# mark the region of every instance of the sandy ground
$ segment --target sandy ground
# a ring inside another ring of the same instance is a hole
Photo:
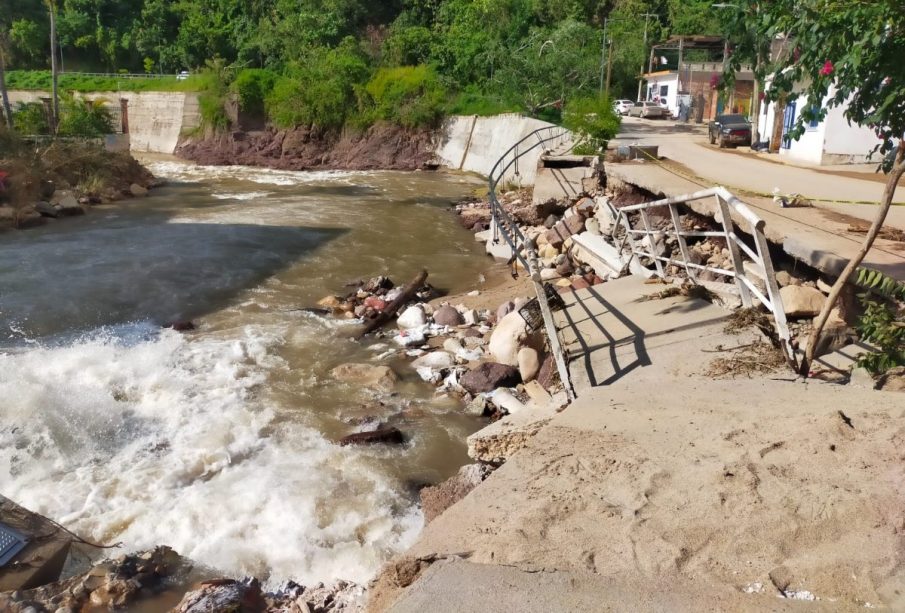
[[[716,381],[685,379],[660,386],[605,388],[574,403],[478,488],[429,525],[409,555],[418,556],[467,552],[469,562],[598,574],[618,582],[649,578],[651,585],[685,580],[778,596],[781,591],[819,598],[820,610],[847,610],[876,605],[891,610],[905,610],[905,544],[902,511],[905,506],[905,402],[900,394],[867,391],[849,387],[764,380]]]

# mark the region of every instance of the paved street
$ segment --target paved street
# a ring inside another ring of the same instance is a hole
[[[697,125],[625,117],[623,121],[623,130],[613,144],[643,143],[660,145],[659,154],[682,164],[698,176],[707,178],[732,190],[740,188],[770,194],[776,187],[784,194],[799,193],[811,199],[825,208],[871,221],[876,209],[870,205],[830,204],[819,200],[880,200],[885,184],[875,180],[854,178],[763,159],[749,153],[747,148],[723,151],[707,142],[706,124]],[[905,206],[893,208],[886,223],[905,230]],[[900,187],[895,201],[905,203],[905,187]],[[855,170],[867,170],[870,166],[859,165],[850,167]],[[845,167],[833,166],[833,170]]]

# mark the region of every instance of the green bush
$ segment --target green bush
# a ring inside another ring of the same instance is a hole
[[[93,138],[100,137],[113,132],[112,115],[105,105],[106,101],[101,99],[93,100],[67,98],[62,101],[58,129],[58,135],[63,136]]]
[[[433,37],[430,29],[422,26],[398,27],[393,26],[390,34],[384,42],[382,47],[383,63],[388,66],[396,66],[417,65],[427,62],[430,56]]]
[[[240,108],[244,112],[262,115],[265,111],[265,100],[273,89],[278,77],[274,72],[266,69],[246,69],[239,72],[230,89],[237,95]]]
[[[859,267],[856,283],[867,291],[858,295],[865,310],[857,325],[862,339],[876,346],[878,350],[860,354],[856,363],[876,376],[894,367],[905,365],[905,288],[904,284],[889,276],[875,270]]]
[[[585,154],[597,154],[605,151],[609,140],[617,134],[621,123],[608,97],[595,97],[573,98],[567,102],[563,111],[562,124],[577,135],[580,140],[579,144],[576,148],[576,153]]]
[[[355,39],[347,38],[334,49],[321,47],[310,51],[308,57],[290,67],[285,76],[277,79],[270,93],[265,99],[265,106],[270,120],[279,128],[289,128],[301,125],[313,125],[329,129],[340,129],[349,117],[350,111],[354,112],[355,92],[366,79],[369,73],[368,64]]]
[[[18,134],[25,135],[45,135],[50,133],[50,128],[43,103],[38,102],[33,103],[19,103],[13,111],[12,116],[14,129]]]
[[[442,118],[446,92],[433,69],[424,65],[379,69],[364,88],[365,93],[362,97],[362,110],[365,117],[394,122],[407,127],[417,127],[434,125]]]

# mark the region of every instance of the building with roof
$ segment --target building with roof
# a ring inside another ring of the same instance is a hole
[[[694,121],[708,121],[719,114],[732,112],[750,115],[754,93],[754,76],[752,70],[746,67],[736,73],[734,86],[727,93],[720,90],[725,61],[728,56],[728,43],[725,38],[714,36],[673,36],[663,43],[652,46],[647,73],[643,75],[647,85],[643,95],[644,100],[658,102],[669,110],[673,116],[679,117],[682,105],[691,109],[689,117]]]

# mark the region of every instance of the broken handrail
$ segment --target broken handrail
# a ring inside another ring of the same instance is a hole
[[[548,126],[531,132],[508,149],[496,162],[489,175],[489,191],[488,198],[491,206],[492,226],[493,227],[491,240],[496,243],[500,234],[512,250],[512,261],[519,261],[531,277],[540,308],[551,353],[557,366],[557,370],[569,400],[573,400],[575,395],[562,347],[540,275],[540,268],[535,243],[527,240],[515,221],[504,209],[497,196],[497,190],[510,168],[515,167],[515,175],[518,176],[518,161],[527,154],[539,147],[544,147],[550,143],[561,144],[571,139],[571,132],[559,126]],[[534,138],[537,142],[527,145]]]
[[[626,268],[634,257],[645,257],[653,261],[658,277],[667,278],[663,264],[683,267],[691,282],[697,282],[697,271],[708,271],[734,279],[743,305],[746,309],[754,305],[753,298],[757,298],[774,316],[778,335],[789,363],[794,367],[796,362],[787,320],[764,230],[766,222],[724,187],[719,186],[696,192],[623,207],[617,209],[607,202],[612,220],[610,238],[620,254],[624,254],[627,246],[630,253],[623,263]],[[723,231],[700,231],[684,230],[681,226],[677,205],[714,197]],[[723,269],[706,263],[701,264],[691,261],[686,239],[690,237],[719,237],[725,239],[734,270]],[[676,237],[681,259],[658,254],[655,245],[657,236],[670,237]],[[672,229],[651,229],[650,210],[668,207]],[[747,230],[754,240],[754,249],[748,246],[737,233],[733,213],[747,225]],[[643,229],[633,227],[628,215],[634,212],[639,213]],[[763,289],[752,279],[752,275],[763,281]],[[618,229],[625,231],[619,242],[616,235]],[[751,266],[747,266],[743,256],[747,256]],[[640,241],[635,240],[636,235],[642,237]]]

